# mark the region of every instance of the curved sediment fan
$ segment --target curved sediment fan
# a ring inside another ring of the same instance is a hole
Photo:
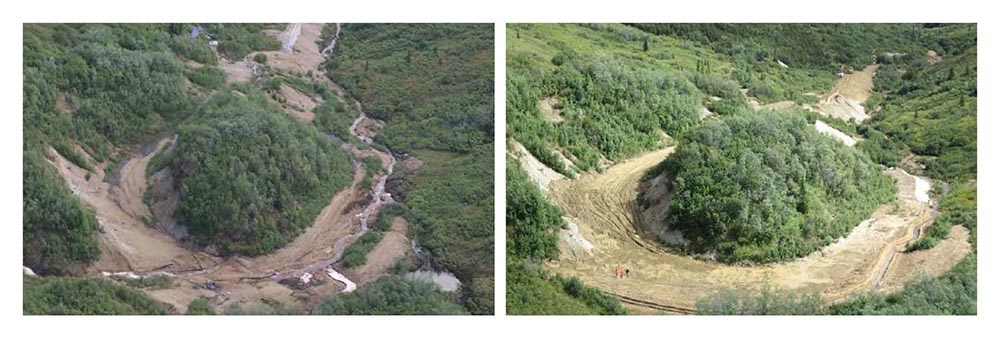
[[[867,156],[816,132],[803,118],[780,112],[757,114],[748,113],[719,120],[711,120],[683,136],[676,152],[665,160],[666,173],[673,195],[666,220],[671,229],[681,230],[695,252],[714,252],[719,260],[727,262],[767,262],[787,260],[810,253],[846,234],[858,223],[868,217],[875,207],[893,197],[894,187],[891,178],[882,174]]]

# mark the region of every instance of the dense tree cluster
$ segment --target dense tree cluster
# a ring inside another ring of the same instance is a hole
[[[25,277],[23,284],[23,314],[28,315],[140,315],[165,314],[164,308],[142,292],[124,286],[104,278],[83,278],[61,277],[35,278]]]
[[[352,24],[346,26],[337,43],[338,51],[334,59],[327,60],[325,65],[331,78],[341,84],[352,96],[361,101],[367,114],[373,117],[387,121],[387,126],[379,134],[378,140],[396,151],[406,152],[418,148],[464,152],[468,152],[475,146],[492,143],[493,131],[493,25],[465,24]]]
[[[219,42],[218,47],[219,53],[229,59],[235,61],[242,61],[251,51],[275,51],[281,49],[281,43],[277,40],[265,34],[262,30],[267,29],[284,30],[283,26],[272,24],[241,23],[239,24],[206,24],[203,26],[206,32]]]
[[[215,53],[211,48],[206,37],[200,35],[196,37],[185,35],[183,31],[174,35],[170,47],[174,53],[183,57],[202,64],[215,65],[219,62]],[[190,26],[185,27],[190,28]]]
[[[215,311],[209,304],[209,299],[206,297],[200,297],[195,299],[190,302],[185,313],[187,315],[216,315]]]
[[[718,52],[740,59],[767,60],[776,58],[789,65],[823,69],[846,64],[859,69],[871,62],[873,55],[886,52],[898,52],[904,49],[919,49],[920,24],[867,24],[863,25],[841,24],[758,24],[706,23],[702,24],[682,23],[644,23],[632,25],[645,31],[659,35],[668,35],[710,46]]]
[[[348,111],[344,104],[339,98],[332,97],[330,98],[323,98],[327,101],[313,109],[315,117],[313,122],[315,126],[323,132],[334,135],[338,138],[346,141],[353,137],[350,133],[349,129],[356,116],[352,111]]]
[[[217,90],[223,86],[225,82],[224,78],[225,78],[224,72],[218,68],[210,66],[204,66],[196,69],[187,71],[185,75],[191,82],[204,87]]]
[[[414,155],[425,161],[425,166],[418,170],[413,178],[413,187],[405,201],[411,212],[409,220],[410,232],[431,255],[431,262],[435,267],[445,269],[455,274],[463,283],[463,287],[468,289],[465,305],[472,313],[481,314],[493,311],[493,256],[494,246],[493,209],[493,178],[492,147],[481,146],[468,155],[430,151],[417,151]]]
[[[204,119],[178,129],[178,146],[165,160],[175,178],[181,192],[178,210],[182,222],[190,228],[190,237],[199,244],[217,246],[222,253],[261,255],[279,248],[295,237],[302,228],[306,227],[327,203],[333,194],[347,186],[351,178],[351,166],[348,156],[326,137],[313,128],[295,121],[264,101],[250,101],[241,96],[219,95],[208,101],[198,112]]]
[[[448,315],[465,314],[464,309],[445,293],[439,291],[435,285],[426,282],[406,280],[397,276],[386,276],[369,283],[354,292],[340,294],[321,303],[313,312],[318,315]]]
[[[507,275],[507,313],[513,315],[623,315],[627,313],[616,297],[607,294],[596,288],[585,285],[576,278],[567,278],[547,273],[533,265],[508,256]]]
[[[99,226],[92,212],[84,207],[80,201],[72,195],[61,178],[57,176],[40,155],[39,150],[29,150],[24,151],[23,192],[24,213],[23,218],[23,264],[42,274],[64,274],[70,271],[73,264],[95,260],[99,255],[97,238],[95,234]]]
[[[710,120],[683,137],[676,152],[667,159],[666,170],[674,197],[670,205],[667,220],[671,228],[682,231],[694,250],[715,252],[720,260],[727,262],[749,261],[764,262],[787,260],[802,256],[830,243],[849,232],[859,222],[868,217],[877,205],[890,199],[894,191],[892,180],[881,173],[863,153],[847,147],[815,131],[803,118],[784,113],[747,113],[719,120]]]
[[[557,259],[558,255],[558,237],[556,232],[562,224],[562,212],[556,207],[548,202],[536,186],[528,178],[515,159],[508,157],[506,171],[506,188],[507,202],[506,206],[507,256],[513,258],[532,259],[536,260]]]
[[[29,25],[25,27],[24,52],[24,116],[25,128],[52,143],[75,141],[98,161],[112,159],[113,147],[130,145],[151,134],[162,130],[164,122],[187,115],[196,105],[196,100],[183,92],[184,65],[175,59],[169,48],[171,37],[154,25],[102,25],[92,24],[60,25]]]
[[[613,56],[577,54],[571,50],[569,54],[559,55],[561,64],[550,70],[515,60],[510,65],[512,71],[508,77],[508,127],[514,137],[541,160],[560,172],[569,173],[560,160],[548,152],[547,143],[552,143],[565,150],[566,156],[575,158],[574,163],[581,171],[596,168],[601,157],[616,160],[627,158],[661,143],[663,133],[674,134],[681,132],[697,123],[702,94],[694,84],[682,75],[671,71],[638,65]],[[539,101],[550,96],[556,96],[564,122],[554,123],[544,120],[539,112]]]

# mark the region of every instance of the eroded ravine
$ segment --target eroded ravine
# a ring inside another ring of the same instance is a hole
[[[334,195],[308,228],[289,244],[271,254],[255,258],[242,256],[220,258],[180,243],[166,233],[148,225],[149,210],[141,200],[146,187],[146,167],[152,157],[167,143],[170,136],[163,136],[154,144],[155,150],[141,150],[131,155],[121,168],[117,181],[105,182],[103,164],[92,174],[76,166],[50,148],[49,158],[75,194],[94,210],[102,228],[100,235],[101,257],[87,269],[91,275],[138,277],[171,275],[178,284],[169,289],[147,290],[149,295],[182,311],[190,301],[200,296],[210,296],[214,305],[222,307],[239,302],[275,301],[290,305],[302,304],[302,293],[309,296],[307,302],[342,291],[350,291],[360,285],[334,267],[346,248],[369,230],[379,209],[395,201],[385,190],[385,182],[392,173],[397,160],[391,153],[368,147],[362,150],[345,141],[343,149],[352,155],[353,180],[350,186]],[[321,31],[321,24],[290,24],[281,36],[289,39],[281,43],[291,46],[280,52],[267,52],[276,56],[278,61],[288,61],[290,66],[301,66],[303,62],[295,60],[298,54],[311,65],[313,73],[332,87],[347,102],[343,89],[324,77],[320,70],[320,52],[312,36]],[[364,168],[353,156],[353,152],[365,152],[382,158],[384,165],[373,186],[359,186],[364,174]],[[363,198],[366,190],[371,199],[356,215],[349,210],[353,201]],[[372,132],[358,133],[352,125],[351,133],[364,143],[371,143]],[[357,106],[358,114],[355,124],[371,120],[364,113],[356,100],[349,100]],[[249,56],[245,61],[248,67],[255,66]],[[334,40],[328,47],[333,52]]]

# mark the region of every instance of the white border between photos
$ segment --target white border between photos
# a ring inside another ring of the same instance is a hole
[[[610,345],[683,344],[751,344],[828,345],[889,343],[971,345],[992,334],[987,326],[996,324],[997,298],[988,294],[979,295],[979,316],[969,317],[713,317],[704,316],[546,317],[504,316],[505,295],[505,193],[505,23],[534,22],[978,22],[980,61],[994,61],[997,56],[997,28],[985,13],[994,11],[975,1],[902,1],[898,3],[850,0],[816,4],[799,1],[599,1],[589,0],[554,2],[516,0],[487,2],[463,1],[270,1],[252,0],[224,3],[184,0],[153,2],[125,1],[36,1],[5,4],[2,35],[5,49],[1,73],[4,111],[0,152],[12,169],[0,171],[4,233],[0,232],[2,250],[3,327],[8,344],[59,343],[84,344],[197,344],[375,344],[593,344]],[[20,233],[15,231],[21,226],[21,173],[22,123],[21,114],[22,84],[20,44],[23,22],[133,22],[495,22],[495,134],[495,220],[496,316],[394,317],[241,316],[223,317],[21,317]],[[998,210],[996,180],[989,178],[979,183],[980,226],[979,250],[979,292],[996,292],[997,257],[991,251],[996,249],[996,217],[987,211]],[[990,130],[1000,130],[993,115],[999,110],[995,98],[996,67],[980,64],[978,86],[987,97],[979,99],[979,151],[986,159],[999,148]],[[997,163],[980,159],[979,177],[997,177]]]

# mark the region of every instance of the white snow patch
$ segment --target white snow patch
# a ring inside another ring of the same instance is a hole
[[[821,133],[829,135],[837,139],[842,142],[846,145],[851,147],[855,146],[857,141],[852,137],[844,133],[837,129],[830,126],[821,120],[817,120],[815,123],[815,128]]]
[[[910,174],[904,170],[900,169],[901,172],[905,174],[905,175],[914,179],[914,196],[918,201],[926,203],[930,203],[929,193],[931,185],[929,181],[925,178],[920,177],[916,176]]]
[[[337,271],[331,267],[326,270],[329,277],[335,280],[342,282],[346,286],[342,292],[351,292],[357,289],[357,285],[345,276]]]

